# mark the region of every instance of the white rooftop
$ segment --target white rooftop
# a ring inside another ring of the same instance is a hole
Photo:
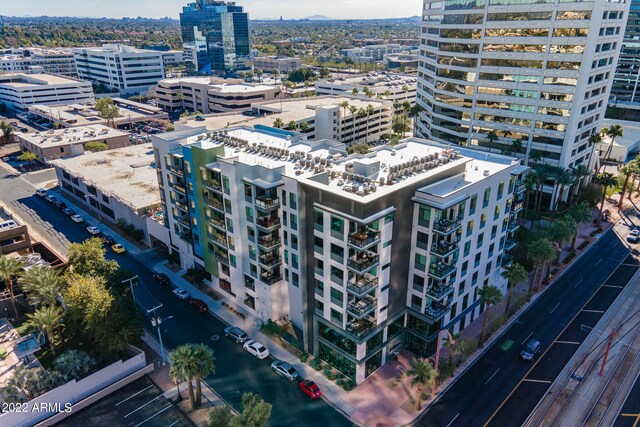
[[[93,141],[100,140],[104,140],[117,137],[127,136],[127,133],[102,125],[89,125],[72,128],[53,130],[24,134],[19,135],[20,138],[33,144],[43,148],[55,147],[56,146],[74,144],[82,144]]]
[[[188,84],[192,84],[205,85],[209,87],[209,90],[213,90],[224,93],[238,93],[261,92],[272,90],[276,90],[278,86],[244,83],[238,79],[230,79],[226,81],[223,79],[207,77],[179,77],[162,80],[158,83],[167,85]]]
[[[13,74],[8,74],[0,75],[0,85],[14,87],[28,87],[32,86],[36,87],[50,85],[61,85],[70,84],[77,85],[81,83],[85,85],[89,85],[89,83],[81,80],[65,77],[59,75],[47,74],[43,73],[37,74],[11,73]]]

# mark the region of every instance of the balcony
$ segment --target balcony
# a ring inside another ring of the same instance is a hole
[[[505,242],[504,250],[506,251],[510,251],[516,248],[517,247],[517,243],[515,239],[507,239]]]
[[[255,205],[263,209],[271,209],[276,208],[279,206],[280,202],[278,198],[266,197],[262,196],[264,197],[256,197],[255,201]]]
[[[455,265],[449,265],[442,262],[438,262],[440,263],[430,264],[428,274],[440,280],[444,280],[444,279],[455,271]]]
[[[375,326],[375,321],[372,317],[368,317],[361,319],[357,319],[347,323],[346,331],[357,338],[363,337],[369,333]]]
[[[263,248],[266,249],[270,249],[275,247],[281,243],[281,240],[279,236],[262,236],[264,237],[259,237],[258,241],[258,245]]]
[[[376,309],[377,305],[376,301],[373,299],[364,299],[362,300],[349,302],[347,306],[347,313],[358,319],[361,319]]]
[[[507,231],[511,233],[517,231],[520,227],[520,226],[517,222],[517,220],[514,220],[510,221],[507,227]]]
[[[517,185],[514,189],[514,193],[517,194],[521,194],[525,192],[526,191],[526,187],[525,184],[519,184],[521,185]]]
[[[434,222],[433,230],[441,234],[448,235],[456,231],[461,228],[461,221],[457,219],[455,220],[441,219]]]
[[[227,255],[227,254],[224,253],[219,251],[215,251],[215,256],[218,261],[226,265],[229,265],[229,259]]]
[[[226,249],[228,247],[227,240],[225,236],[217,235],[213,235],[212,238],[213,242],[220,246],[221,246]]]
[[[225,279],[220,278],[219,280],[219,284],[220,288],[231,294],[232,294],[232,289],[231,282]]]
[[[361,256],[357,255],[348,259],[347,266],[353,270],[361,274],[369,270],[373,267],[379,263],[379,255],[371,252],[364,252]]]
[[[441,257],[446,257],[450,255],[458,249],[458,242],[452,242],[454,243],[444,241],[440,241],[435,243],[431,247],[431,254]]]
[[[185,175],[183,170],[177,167],[168,166],[170,167],[168,169],[170,173],[181,177],[184,177]]]
[[[266,272],[261,274],[260,279],[263,283],[265,283],[268,285],[272,285],[282,280],[282,276],[278,273]]]
[[[448,284],[440,283],[436,283],[427,287],[427,295],[434,299],[441,299],[446,296],[450,294],[454,291],[454,287]]]
[[[187,204],[182,202],[178,200],[174,200],[173,203],[176,207],[183,211],[188,212],[189,212],[189,208]]]
[[[281,225],[281,221],[279,217],[261,217],[256,220],[256,222],[257,226],[268,231]]]
[[[188,219],[188,214],[187,216],[183,216],[179,217],[178,216],[174,216],[174,221],[175,221],[184,227],[190,229],[192,225],[190,223]]]
[[[513,204],[511,208],[511,213],[516,213],[522,211],[524,207],[524,202],[520,202]]]
[[[427,306],[424,313],[429,319],[430,321],[435,322],[439,320],[445,316],[449,312],[450,308],[448,304],[444,304],[439,302],[434,302]]]
[[[211,217],[210,220],[211,224],[218,229],[226,231],[226,225],[224,221],[216,217]]]
[[[355,276],[354,278],[350,279],[347,285],[347,292],[357,297],[361,297],[368,293],[374,289],[378,286],[378,277],[368,274],[366,274],[362,276]]]
[[[268,269],[272,268],[280,264],[281,264],[282,260],[280,256],[278,254],[274,253],[269,253],[267,254],[261,255],[259,258],[259,264],[264,267]]]
[[[380,232],[372,229],[363,230],[350,234],[348,238],[348,243],[353,246],[359,249],[363,249],[368,247],[372,245],[380,240]]]
[[[508,268],[512,265],[514,258],[513,256],[508,254],[504,254],[502,258],[501,265],[504,268]]]
[[[175,183],[169,182],[169,187],[176,191],[177,192],[182,194],[185,195],[187,194],[186,188],[183,186]]]
[[[205,186],[208,189],[215,192],[221,193],[223,192],[222,187],[217,181],[212,181],[202,180],[202,182]]]
[[[210,207],[224,214],[224,207],[223,203],[218,200],[213,198],[208,198],[210,199],[205,198],[205,200]]]

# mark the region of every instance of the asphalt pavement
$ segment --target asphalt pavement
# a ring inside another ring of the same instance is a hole
[[[544,367],[554,371],[534,370],[530,378],[536,381],[527,381],[526,387],[519,388],[505,410],[505,417],[489,424],[497,426],[520,426],[549,386],[554,372],[560,372],[575,349],[570,345],[560,346],[552,345],[579,313],[578,324],[596,324],[595,316],[600,313],[580,312],[613,271],[617,271],[608,279],[617,284],[624,285],[637,269],[637,265],[617,267],[628,257],[629,250],[615,232],[608,232],[595,242],[590,250],[572,266],[516,320],[505,331],[462,376],[457,379],[422,415],[416,422],[417,426],[451,427],[458,426],[483,426],[525,378],[532,367],[531,363],[520,360],[519,353],[523,344],[533,338],[541,342],[543,354],[549,348],[551,350],[542,356],[545,361]],[[603,300],[597,308],[603,308],[612,302],[614,288],[605,288]],[[562,337],[567,340],[583,339],[587,333],[568,328],[566,333],[578,335]]]
[[[629,393],[618,415],[613,427],[635,427],[640,424],[640,375],[636,379],[634,386]]]
[[[140,311],[147,321],[147,328],[156,336],[156,330],[151,327],[146,311],[160,304],[164,305],[157,313],[163,318],[174,316],[162,324],[162,335],[164,346],[170,349],[186,343],[205,343],[214,350],[216,357],[216,373],[205,379],[206,383],[239,410],[243,392],[254,392],[273,405],[269,426],[296,426],[302,424],[309,426],[353,426],[351,422],[322,399],[312,401],[299,391],[296,383],[290,383],[273,372],[270,367],[271,359],[259,360],[249,354],[233,341],[224,337],[223,330],[227,325],[212,315],[194,312],[186,301],[179,300],[172,293],[172,288],[159,285],[152,278],[153,272],[146,266],[153,265],[153,254],[145,254],[145,264],[132,257],[129,253],[119,254],[108,251],[108,258],[117,260],[121,267],[138,275],[140,280],[135,292]],[[7,178],[10,174],[0,168],[0,200],[7,204],[30,225],[61,251],[71,242],[80,242],[90,237],[83,224],[75,224],[65,215],[46,202],[43,198],[34,195],[35,188],[22,177]]]

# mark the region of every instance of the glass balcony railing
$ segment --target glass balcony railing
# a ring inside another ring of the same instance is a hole
[[[505,241],[505,245],[504,248],[506,251],[510,251],[516,248],[517,244],[517,243],[515,239],[508,239]]]
[[[352,294],[359,297],[365,295],[378,286],[378,277],[368,274],[363,275],[365,276],[357,276],[349,280],[347,284],[347,291]]]
[[[363,273],[379,263],[379,255],[369,252],[365,252],[363,256],[358,256],[349,258],[348,261],[347,266],[352,269],[359,273]]]
[[[210,220],[213,226],[223,230],[226,230],[226,226],[225,221],[215,217],[211,217]]]
[[[380,239],[380,232],[375,230],[370,229],[356,232],[349,235],[348,239],[348,243],[353,246],[360,248],[364,248],[371,245]]]
[[[519,184],[521,185],[517,185],[514,189],[514,193],[518,194],[523,193],[526,191],[526,187],[525,184]]]
[[[213,235],[212,238],[213,241],[217,244],[225,248],[227,248],[227,241],[226,237],[221,236],[217,235]]]
[[[461,228],[461,221],[457,219],[455,220],[441,219],[434,222],[433,230],[439,233],[447,235],[452,233],[456,231]]]
[[[513,256],[508,254],[504,254],[501,262],[502,267],[507,268],[511,266],[513,262],[514,258]]]
[[[443,317],[449,312],[450,308],[448,304],[444,304],[439,302],[435,302],[426,306],[424,314],[428,317],[430,321],[434,322],[441,319]]]
[[[455,265],[450,265],[443,263],[437,263],[429,265],[429,275],[430,275],[438,279],[442,280],[455,271]]]
[[[448,284],[441,283],[437,283],[431,285],[427,287],[427,290],[426,294],[431,297],[435,299],[440,299],[450,294],[454,291],[454,287]]]
[[[512,213],[516,213],[522,211],[524,207],[524,202],[520,202],[512,205],[511,211]]]
[[[268,229],[276,227],[280,225],[281,221],[279,217],[261,217],[256,220],[256,224],[260,227],[266,229]]]
[[[517,220],[513,219],[515,220],[510,221],[507,227],[507,231],[510,232],[515,232],[518,228],[519,230],[520,226],[517,222]]]
[[[275,208],[279,206],[280,202],[278,198],[266,197],[256,197],[256,198],[255,202],[256,206],[266,209]]]
[[[262,282],[268,284],[266,285],[271,285],[276,283],[282,280],[281,274],[277,273],[266,272],[261,274],[260,279]]]
[[[275,266],[280,264],[282,261],[281,257],[276,254],[271,253],[267,254],[264,254],[259,257],[259,261],[260,265],[269,268],[271,268]]]
[[[362,300],[358,301],[354,301],[347,304],[347,312],[351,315],[358,319],[362,318],[368,314],[375,310],[377,305],[375,300]]]
[[[362,319],[357,319],[347,323],[346,331],[357,338],[360,338],[368,334],[375,326],[375,320],[371,317],[367,317]]]
[[[261,247],[269,249],[274,247],[280,244],[281,240],[279,236],[263,236],[258,238],[258,243]]]
[[[205,199],[205,200],[209,206],[216,210],[221,212],[224,213],[224,207],[223,203],[213,198],[208,198],[210,199]]]
[[[443,257],[449,256],[451,254],[458,248],[458,242],[451,242],[441,241],[433,244],[431,248],[431,253],[438,256]]]

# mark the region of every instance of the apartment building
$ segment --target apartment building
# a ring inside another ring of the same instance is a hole
[[[290,72],[302,68],[302,59],[295,57],[260,56],[256,56],[252,61],[253,69],[256,70],[260,69],[266,73],[270,73],[272,74],[277,70],[281,75],[285,75]]]
[[[0,74],[15,73],[27,73],[32,72],[35,68],[47,73],[70,77],[77,77],[77,71],[73,52],[69,49],[60,48],[56,49],[32,48],[14,48],[10,49],[0,50]]]
[[[22,111],[27,110],[29,106],[37,104],[52,105],[95,102],[95,99],[91,83],[73,78],[47,74],[29,74],[18,73],[12,74],[0,75],[0,102],[4,103],[8,108]]]
[[[140,49],[129,46],[117,44],[106,44],[101,47],[94,47],[74,48],[73,50],[79,77],[97,84],[101,84],[116,89],[124,96],[145,93],[165,77],[165,70],[163,58],[163,52]]]
[[[378,62],[383,60],[385,55],[390,54],[396,54],[408,51],[407,47],[402,46],[398,44],[381,44],[379,45],[367,45],[360,47],[345,49],[341,50],[340,54],[357,62],[364,63],[362,62],[373,63]]]
[[[297,99],[291,99],[253,104],[250,113],[213,115],[205,117],[203,121],[187,120],[185,124],[190,127],[204,126],[208,129],[214,130],[241,125],[260,126],[274,128],[278,127],[303,134],[308,140],[333,139],[349,145],[379,141],[383,135],[392,133],[392,105],[389,101],[359,99],[355,97],[337,96],[325,96]]]
[[[611,88],[629,9],[630,1],[583,1],[477,0],[469,1],[447,0],[426,0],[424,4],[419,77],[418,101],[425,109],[418,121],[417,134],[444,143],[451,143],[487,151],[512,152],[525,159],[535,158],[551,165],[567,168],[582,165],[593,167],[595,161],[594,146],[588,142],[589,136],[600,131]]]
[[[624,33],[624,37],[621,51],[617,66],[613,85],[610,98],[617,108],[640,109],[640,94],[639,90],[640,76],[640,68],[637,64],[640,57],[640,0],[629,0],[631,5],[626,27]]]
[[[394,146],[377,146],[369,154],[346,156],[344,145],[332,140],[308,141],[290,132],[266,128],[235,127],[219,132],[199,128],[152,137],[171,251],[179,253],[183,269],[196,265],[210,273],[209,284],[240,311],[249,312],[263,320],[287,318],[299,330],[306,349],[359,383],[386,362],[394,349],[403,345],[423,357],[433,352],[438,331],[446,327],[458,332],[484,311],[476,291],[489,283],[506,291],[506,284],[500,275],[501,267],[510,264],[524,191],[521,181],[525,169],[515,159],[413,138]]]
[[[279,96],[281,92],[280,86],[247,83],[240,79],[225,79],[213,77],[182,77],[162,80],[158,82],[155,94],[157,105],[167,111],[179,111],[188,110],[192,112],[198,111],[205,114],[250,110],[252,103],[272,100]]]
[[[354,94],[354,88],[356,95],[363,96],[367,90],[372,92],[374,98],[382,97],[398,105],[406,101],[410,102],[413,105],[416,101],[417,77],[383,72],[381,73],[371,73],[364,75],[351,77],[335,78],[317,81],[315,85],[316,95],[335,95]]]

